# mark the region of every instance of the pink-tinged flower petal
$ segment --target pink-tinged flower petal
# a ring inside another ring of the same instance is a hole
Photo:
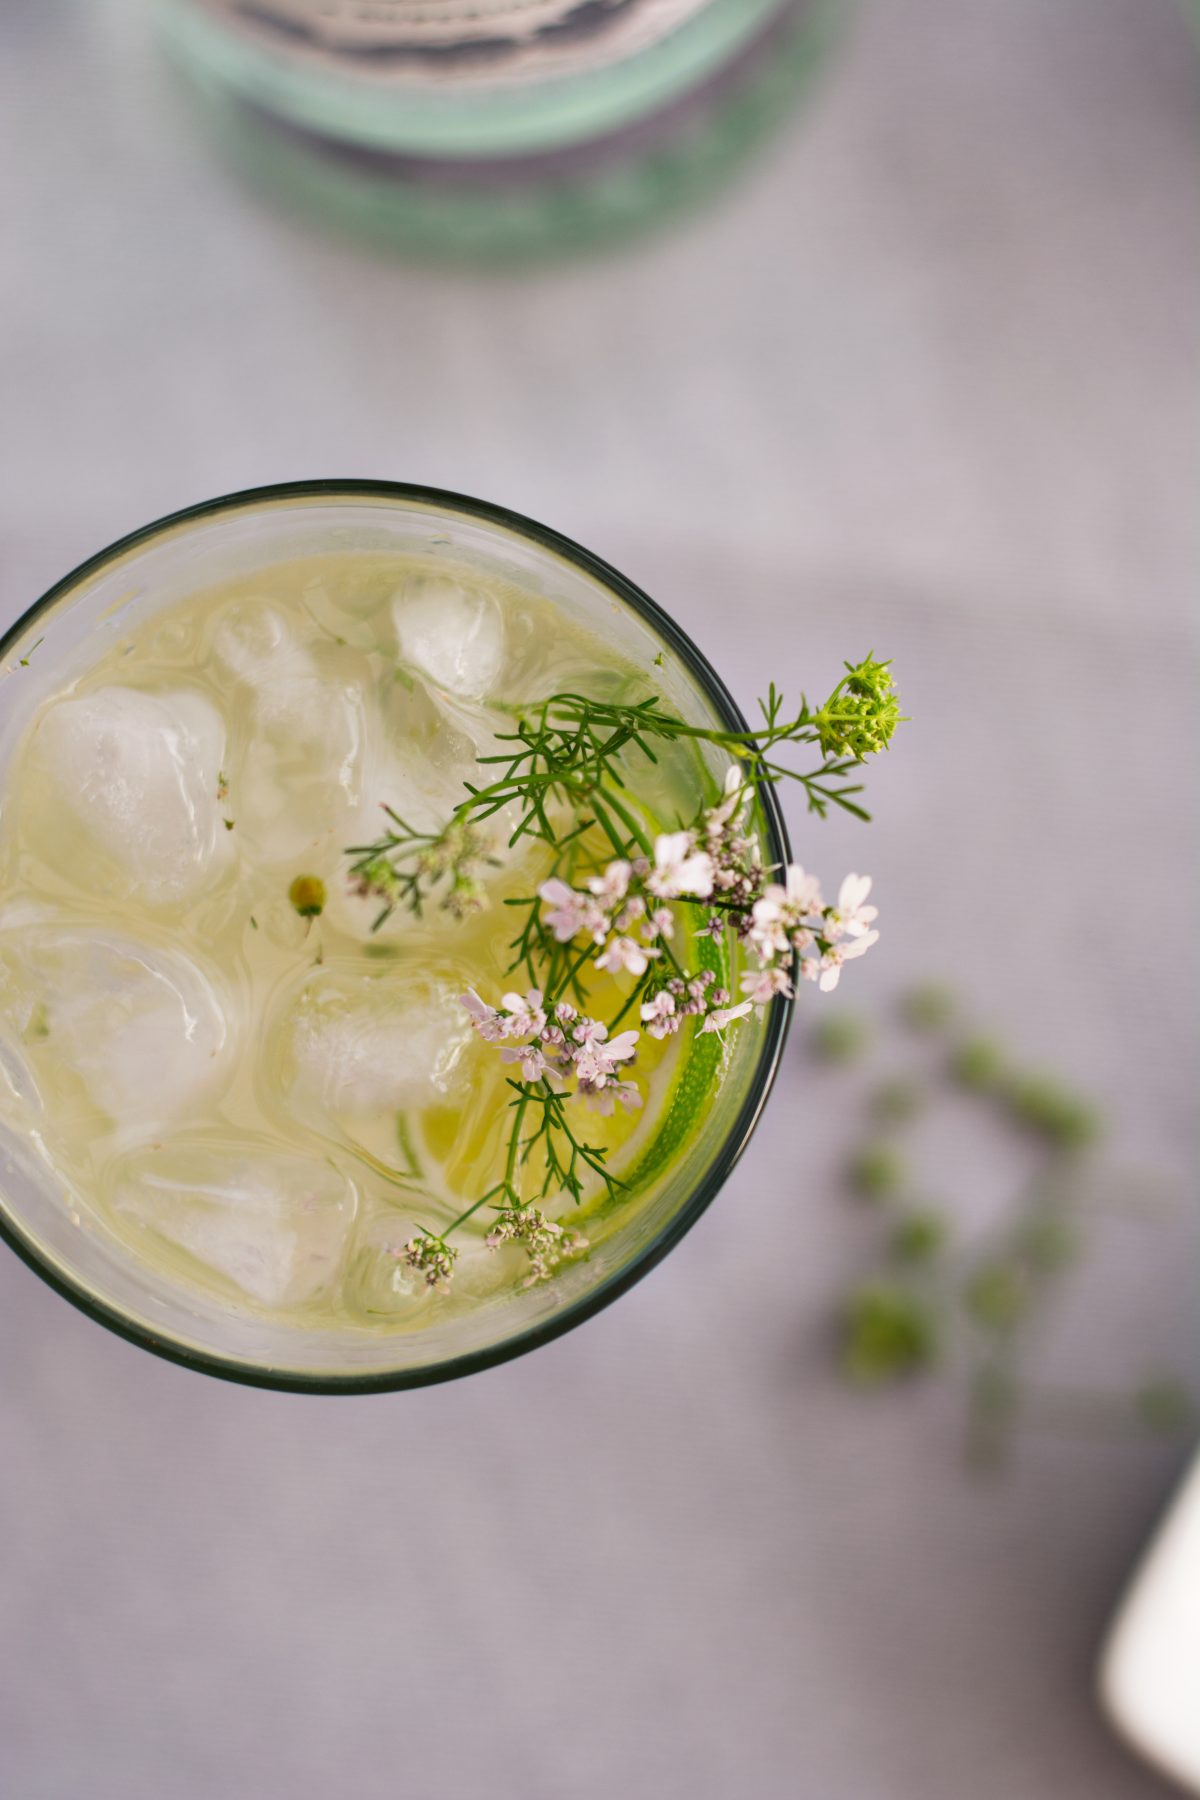
[[[589,878],[588,887],[592,895],[603,901],[607,907],[615,907],[623,898],[627,891],[632,871],[631,863],[622,859],[618,859],[609,864],[601,875]]]
[[[786,970],[779,967],[773,967],[747,973],[741,977],[740,986],[743,993],[756,1005],[767,1005],[777,995],[791,996],[793,991],[791,981]]]
[[[519,1062],[523,1078],[529,1082],[537,1081],[547,1073],[548,1067],[546,1060],[540,1049],[532,1045],[518,1047],[504,1047],[500,1053],[502,1060],[509,1063]]]
[[[502,1003],[506,1010],[505,1022],[508,1033],[514,1036],[529,1036],[538,1034],[546,1025],[546,1016],[542,1006],[542,992],[531,988],[525,996],[512,992],[503,995]]]
[[[606,949],[595,959],[597,968],[615,973],[623,969],[640,976],[649,965],[649,960],[661,954],[658,950],[646,948],[628,937],[619,937],[610,941]]]
[[[642,1096],[636,1085],[630,1082],[614,1082],[608,1079],[602,1087],[582,1080],[577,1089],[578,1096],[595,1111],[605,1116],[611,1116],[618,1104],[630,1111],[640,1108],[643,1103]]]
[[[605,1052],[609,1060],[614,1063],[624,1062],[634,1055],[640,1033],[636,1030],[628,1030],[605,1043]]]
[[[497,1010],[487,1005],[472,988],[459,997],[460,1002],[469,1013],[473,1027],[485,1041],[496,1042],[508,1034],[508,1023],[500,1017]]]
[[[577,1021],[571,1033],[576,1043],[583,1047],[589,1047],[602,1042],[607,1036],[607,1027],[603,1022],[584,1016]]]
[[[747,1000],[735,1006],[715,1008],[707,1015],[701,1028],[701,1033],[721,1032],[734,1020],[752,1012],[754,1009],[752,1000]]]
[[[831,942],[844,936],[858,938],[865,934],[878,914],[878,908],[864,904],[872,885],[871,878],[850,873],[842,882],[836,906],[829,911],[823,933]]]
[[[851,873],[844,878],[839,891],[838,910],[844,914],[856,911],[869,894],[872,884],[871,878]]]
[[[607,923],[593,899],[572,889],[559,878],[553,878],[540,885],[538,895],[551,909],[545,917],[558,942],[568,942],[584,929],[598,935],[598,942],[602,937]]]
[[[573,889],[565,882],[559,878],[551,878],[542,883],[538,890],[539,897],[547,903],[558,906],[568,904],[578,898]]]
[[[668,990],[662,990],[649,1001],[642,1004],[640,1010],[641,1017],[644,1022],[675,1013],[676,1007],[675,997]]]
[[[694,850],[691,834],[687,830],[672,834],[663,834],[656,838],[654,848],[655,866],[646,879],[647,890],[661,898],[668,899],[685,894],[706,897],[713,891],[714,869],[712,859],[706,852]]]

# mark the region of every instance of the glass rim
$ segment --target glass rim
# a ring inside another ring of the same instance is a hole
[[[307,1374],[217,1355],[154,1331],[149,1324],[122,1312],[51,1262],[22,1233],[0,1189],[0,1239],[53,1290],[95,1322],[138,1347],[175,1364],[244,1386],[307,1394],[362,1394],[419,1388],[477,1373],[525,1354],[565,1334],[615,1302],[663,1260],[711,1205],[750,1141],[778,1072],[792,1015],[793,999],[777,997],[768,1011],[757,1063],[745,1097],[711,1164],[688,1197],[628,1263],[548,1319],[484,1348],[415,1368],[349,1373]],[[371,499],[432,506],[491,524],[553,552],[596,580],[643,618],[682,660],[731,731],[750,729],[724,682],[693,641],[659,604],[611,565],[565,535],[509,508],[436,487],[373,479],[329,478],[264,485],[225,494],[167,514],[117,539],[61,577],[0,636],[1,660],[37,620],[84,582],[134,550],[175,529],[239,510],[267,509],[284,502]],[[791,849],[775,786],[766,783],[757,792],[767,828],[769,865],[789,862]]]

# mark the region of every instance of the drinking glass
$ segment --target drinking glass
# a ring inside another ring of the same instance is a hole
[[[623,1221],[582,1260],[561,1267],[552,1281],[487,1298],[420,1329],[396,1334],[333,1324],[305,1326],[275,1321],[176,1282],[123,1245],[87,1207],[67,1202],[29,1143],[0,1126],[0,1233],[40,1276],[95,1319],[147,1349],[199,1370],[257,1385],[320,1392],[357,1392],[413,1386],[466,1374],[534,1348],[585,1321],[661,1261],[713,1200],[749,1140],[776,1073],[789,1021],[789,1004],[779,1000],[742,1022],[731,1038],[727,1070],[685,1138]],[[164,609],[199,589],[246,577],[279,560],[358,553],[439,554],[545,596],[627,662],[652,674],[654,691],[685,720],[740,731],[746,724],[718,675],[683,631],[641,590],[599,558],[554,531],[492,504],[435,490],[380,482],[325,480],[258,489],[217,499],[154,522],[106,548],[59,581],[0,640],[0,783],[35,708]],[[757,802],[757,823],[767,864],[786,862],[789,848],[777,800],[769,787]],[[709,767],[719,781],[723,759],[711,752]]]

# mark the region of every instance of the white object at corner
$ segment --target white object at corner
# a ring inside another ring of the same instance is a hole
[[[1197,1457],[1134,1574],[1112,1626],[1101,1659],[1099,1679],[1101,1701],[1109,1718],[1133,1749],[1166,1776],[1200,1795],[1200,1461]]]

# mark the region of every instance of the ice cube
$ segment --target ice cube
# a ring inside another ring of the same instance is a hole
[[[444,826],[459,803],[468,797],[467,782],[482,785],[487,776],[478,763],[480,744],[466,721],[418,681],[393,681],[382,689],[369,717],[369,742],[365,788],[373,802],[386,804],[416,831],[435,832]],[[494,738],[487,734],[484,753],[494,748]]]
[[[199,1104],[225,1080],[231,1043],[230,1027],[214,981],[180,951],[149,947],[118,934],[81,926],[32,927],[0,934],[0,1020],[20,1037],[49,1103],[64,1073],[78,1077],[96,1107],[129,1136],[147,1137]]]
[[[425,573],[408,578],[393,598],[393,615],[401,660],[453,695],[478,699],[493,691],[506,654],[503,616],[495,599],[483,590],[443,575]]]
[[[431,692],[419,678],[390,681],[372,698],[367,714],[367,735],[361,791],[363,804],[354,824],[357,835],[342,839],[343,845],[373,843],[393,823],[382,810],[384,805],[412,831],[434,835],[447,825],[457,806],[468,797],[468,783],[482,787],[497,773],[477,759],[503,749],[480,710]],[[367,941],[382,907],[379,898],[355,894],[348,879],[349,863],[343,858],[330,885],[329,918],[345,934]],[[486,883],[496,879],[511,860],[507,841],[519,815],[511,805],[478,826],[481,848],[475,874]],[[434,898],[422,917],[426,926],[455,923]],[[401,909],[389,921],[388,936],[405,929],[409,915]]]
[[[362,791],[363,701],[359,686],[322,667],[278,607],[263,599],[236,602],[223,616],[214,635],[214,655],[240,684],[251,690],[250,724],[230,758],[228,808],[242,842],[257,860],[276,863],[301,861],[316,874],[322,858],[332,862],[355,835]]]
[[[231,854],[217,793],[224,748],[224,728],[218,713],[202,695],[184,691],[156,693],[111,685],[57,701],[40,717],[29,746],[24,816],[34,847],[47,863],[82,887],[138,897],[154,906],[184,902],[209,884]]]
[[[283,613],[268,600],[252,598],[235,602],[221,617],[213,636],[213,653],[232,675],[255,690],[262,716],[267,719],[303,713],[305,705],[320,684],[312,653],[301,643]]]
[[[286,1008],[277,1028],[278,1053],[290,1107],[303,1119],[310,1119],[314,1110],[335,1120],[366,1121],[383,1116],[392,1132],[397,1111],[438,1103],[463,1079],[463,1054],[472,1035],[467,1015],[456,999],[462,986],[411,974],[387,965],[365,976],[326,968],[311,974]]]
[[[164,1149],[143,1151],[121,1160],[113,1176],[110,1189],[115,1212],[150,1233],[184,1250],[207,1270],[268,1307],[289,1307],[312,1301],[328,1291],[338,1277],[358,1197],[352,1184],[323,1159],[281,1152],[254,1144],[209,1144],[177,1140]]]

